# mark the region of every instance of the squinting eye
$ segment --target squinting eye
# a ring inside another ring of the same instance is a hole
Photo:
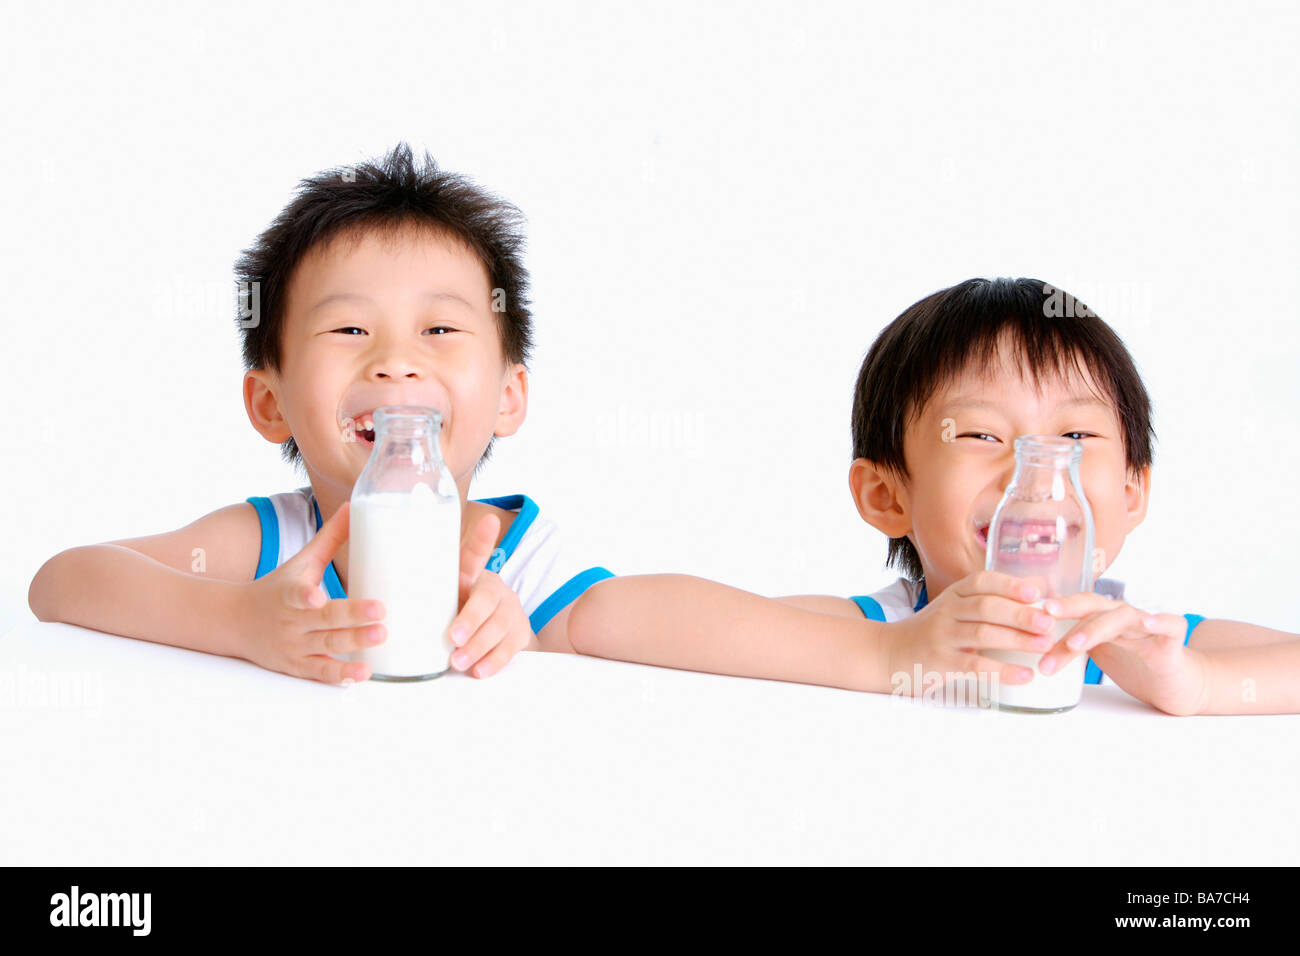
[[[996,437],[986,433],[964,433],[957,436],[961,438],[968,437],[982,439],[986,439],[992,442],[1000,441]]]
[[[425,331],[427,333],[431,332],[439,335],[455,331],[455,329],[448,327],[433,327]]]
[[[354,327],[343,327],[338,329],[332,330],[333,332],[365,334],[364,330]]]
[[[1064,433],[1062,437],[1072,438],[1076,438],[1076,440],[1081,440],[1090,437],[1098,437],[1093,433],[1078,431],[1074,431],[1072,432]]]

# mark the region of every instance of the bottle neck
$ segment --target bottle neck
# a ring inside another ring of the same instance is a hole
[[[1081,443],[1075,440],[1045,436],[1022,436],[1015,441],[1016,466],[1009,490],[1033,497],[1059,499],[1065,495],[1067,487],[1078,485],[1078,467],[1081,460],[1083,448]]]

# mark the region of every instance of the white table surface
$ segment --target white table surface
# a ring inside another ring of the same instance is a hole
[[[485,682],[457,675],[421,684],[365,683],[345,688],[290,678],[248,663],[57,624],[24,623],[0,638],[0,863],[41,865],[886,863],[893,864],[1295,864],[1299,854],[1300,716],[1174,718],[1160,714],[1113,687],[1087,687],[1080,707],[1064,715],[1032,716],[921,704],[885,695],[691,673],[559,654],[525,653]]]

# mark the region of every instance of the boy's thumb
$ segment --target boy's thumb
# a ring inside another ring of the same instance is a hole
[[[348,538],[350,502],[345,501],[339,508],[322,526],[295,558],[301,567],[309,569],[316,575],[322,574],[340,546]]]
[[[467,589],[472,586],[485,567],[495,549],[497,536],[501,525],[500,519],[494,514],[489,513],[480,520],[463,545],[461,556],[461,588],[463,601]]]

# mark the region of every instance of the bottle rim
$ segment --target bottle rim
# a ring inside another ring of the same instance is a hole
[[[1043,458],[1077,460],[1082,456],[1083,446],[1080,440],[1048,435],[1023,435],[1014,440],[1014,450],[1017,458]]]
[[[373,416],[376,432],[393,424],[412,426],[429,425],[436,431],[440,429],[442,417],[440,410],[429,406],[409,405],[378,406],[374,411]]]

